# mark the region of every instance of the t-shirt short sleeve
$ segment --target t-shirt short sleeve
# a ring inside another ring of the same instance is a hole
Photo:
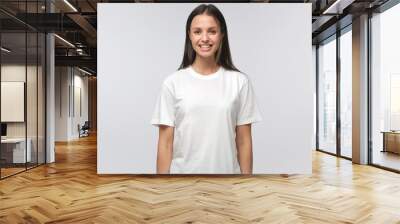
[[[247,80],[247,81],[243,86],[240,91],[239,96],[239,109],[236,126],[237,125],[241,125],[253,123],[261,121],[262,119],[259,109],[257,105],[255,96],[254,91],[251,84],[249,80]]]
[[[165,125],[174,127],[175,125],[175,104],[174,106],[175,99],[173,94],[165,84],[163,84],[157,101],[151,121],[151,124],[157,126],[161,125]]]

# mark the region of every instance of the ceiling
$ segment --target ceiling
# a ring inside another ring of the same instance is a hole
[[[111,0],[47,0],[47,9],[46,6],[46,0],[29,0],[25,1],[15,0],[1,0],[0,5],[0,19],[1,29],[3,33],[7,33],[4,38],[8,38],[7,42],[12,46],[18,49],[18,45],[23,46],[24,42],[21,38],[22,34],[17,34],[27,28],[32,31],[47,32],[55,32],[60,38],[55,38],[56,50],[56,65],[60,65],[78,66],[86,68],[91,71],[96,72],[97,40],[97,3],[123,3],[154,2],[158,3],[181,2],[189,2],[193,3],[193,1],[171,1],[163,0],[157,1]],[[316,44],[335,33],[338,28],[342,28],[352,23],[352,18],[368,10],[372,10],[389,0],[275,0],[270,0],[262,1],[258,0],[248,1],[221,1],[200,1],[203,2],[228,2],[277,3],[312,3],[312,31],[313,43]],[[34,47],[34,43],[28,47]]]

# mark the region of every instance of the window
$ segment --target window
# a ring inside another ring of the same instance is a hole
[[[341,143],[340,152],[341,156],[352,158],[352,38],[351,25],[346,33],[344,30],[343,33],[340,37],[340,123],[340,142]]]
[[[381,13],[373,15],[371,19],[371,36],[372,43],[371,56],[372,60],[371,65],[372,69],[371,74],[371,119],[372,151],[371,158],[373,164],[397,170],[400,170],[400,76],[400,65],[399,61],[400,43],[400,34],[398,31],[398,26],[400,19],[400,5],[397,5]]]
[[[336,39],[332,38],[334,39],[322,45],[319,45],[318,52],[318,96],[318,149],[325,151],[332,153],[336,153],[336,83]]]

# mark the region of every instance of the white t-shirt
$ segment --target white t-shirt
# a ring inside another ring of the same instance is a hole
[[[166,125],[174,127],[173,156],[169,173],[218,174],[233,174],[240,173],[235,139],[236,135],[235,126],[256,122],[262,120],[256,102],[251,84],[247,76],[239,72],[226,70],[221,65],[217,72],[207,75],[198,74],[190,65],[188,68],[179,70],[169,76],[164,80],[151,122],[154,125]]]

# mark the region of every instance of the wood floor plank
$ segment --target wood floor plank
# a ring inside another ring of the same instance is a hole
[[[77,141],[56,144],[56,163],[42,166],[0,181],[0,223],[181,223],[375,223],[400,223],[400,175],[373,167],[353,164],[349,161],[318,152],[313,152],[313,175],[294,175],[214,176],[206,175],[164,176],[142,175],[97,175],[96,136],[91,136]]]

